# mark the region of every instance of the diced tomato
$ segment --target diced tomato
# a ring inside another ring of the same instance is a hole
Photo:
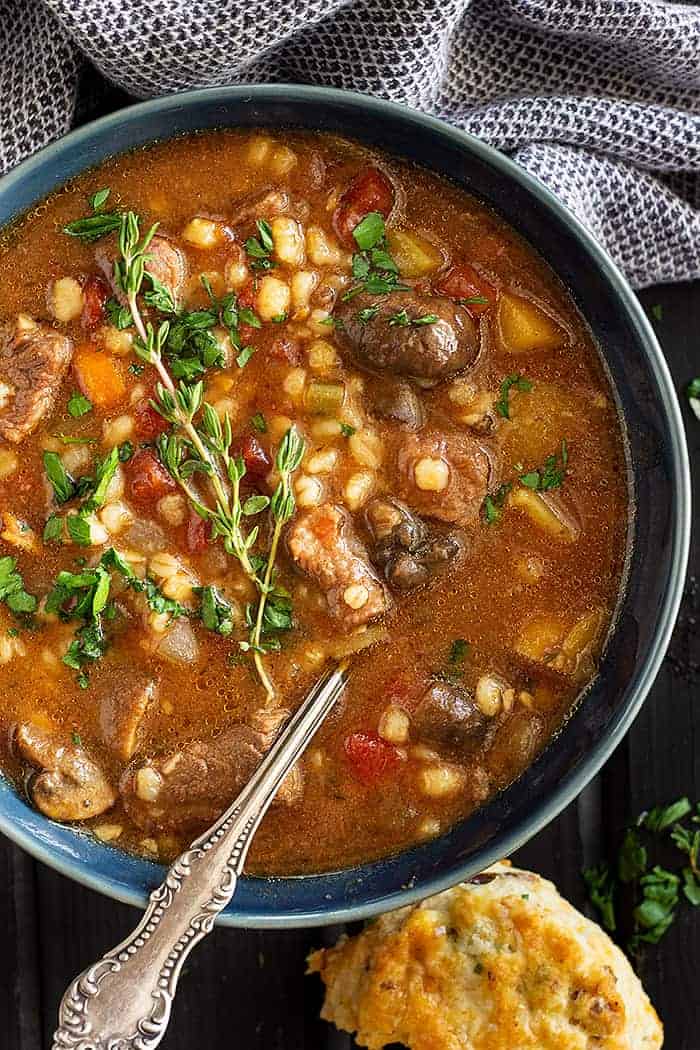
[[[84,328],[94,328],[104,320],[104,305],[110,295],[110,289],[102,277],[98,275],[93,275],[87,279],[83,287],[83,308],[81,316],[81,323]]]
[[[169,429],[170,425],[164,418],[150,403],[150,399],[145,398],[136,403],[134,410],[135,428],[140,438],[147,441],[152,440]]]
[[[203,552],[207,547],[211,538],[211,522],[203,519],[197,513],[191,512],[186,529],[186,544],[188,552],[194,554]]]
[[[244,461],[246,468],[248,474],[254,477],[261,478],[266,476],[269,472],[272,465],[270,457],[254,434],[246,434],[242,440],[240,453]]]
[[[464,304],[468,312],[473,316],[477,316],[490,309],[495,305],[496,297],[496,289],[478,273],[477,269],[466,263],[461,263],[451,267],[435,286],[435,290],[439,293],[454,299],[467,300]]]
[[[333,214],[333,228],[340,241],[347,247],[352,248],[356,247],[352,232],[364,216],[370,212],[378,212],[387,218],[394,204],[394,189],[388,177],[376,167],[369,167],[356,176],[343,194]]]
[[[401,766],[402,758],[397,748],[385,741],[374,732],[354,732],[344,740],[344,752],[354,774],[363,784],[370,785],[375,783],[385,775]]]
[[[99,409],[110,409],[123,400],[126,394],[126,386],[123,376],[123,366],[117,362],[113,356],[97,350],[92,344],[86,343],[75,349],[72,365],[81,392]]]
[[[144,449],[137,452],[125,465],[129,483],[131,496],[137,502],[144,504],[150,504],[158,500],[162,497],[176,490],[177,484],[150,449]]]
[[[272,359],[284,362],[295,366],[300,364],[302,360],[302,354],[300,344],[294,340],[279,338],[273,341],[269,351],[269,355]]]

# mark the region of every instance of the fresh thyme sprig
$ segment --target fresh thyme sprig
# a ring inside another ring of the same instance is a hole
[[[176,328],[196,327],[197,314],[176,315],[174,300],[168,289],[147,271],[148,249],[159,226],[156,222],[142,237],[139,217],[130,210],[119,217],[118,238],[119,255],[114,263],[114,281],[126,304],[120,307],[117,320],[132,322],[137,332],[133,347],[139,359],[155,368],[159,379],[151,405],[174,427],[172,432],[161,435],[156,445],[162,462],[184,492],[198,515],[212,524],[212,538],[222,537],[226,551],[237,558],[244,572],[259,592],[255,617],[251,615],[249,640],[240,643],[242,649],[251,653],[269,701],[276,694],[261,657],[273,647],[263,637],[270,629],[286,629],[292,624],[288,598],[275,584],[275,564],[282,528],[294,512],[295,502],[290,480],[302,460],[305,443],[293,426],[280,443],[276,459],[279,482],[271,500],[265,495],[255,495],[241,502],[241,483],[247,472],[243,457],[231,455],[232,425],[228,414],[221,420],[211,405],[204,401],[204,382],[174,381],[164,359]],[[238,320],[257,328],[261,324],[250,309],[239,309],[232,293],[217,301],[207,280],[203,280],[212,308],[198,313],[208,329],[219,319],[227,328],[233,345],[239,347]],[[259,524],[244,530],[244,520],[270,507],[274,525],[268,558],[251,553],[260,533]],[[157,326],[145,321],[138,302],[140,295],[147,307],[169,316]],[[214,504],[213,508],[191,480],[197,472],[206,477]],[[86,232],[92,241],[109,230],[96,231],[91,228]],[[67,232],[86,240],[86,233],[66,228]],[[149,277],[151,289],[143,291],[144,277]],[[263,243],[266,231],[259,228]]]
[[[291,478],[300,465],[305,449],[305,444],[293,425],[283,437],[278,450],[275,464],[280,479],[270,502],[270,507],[274,522],[273,535],[262,581],[259,585],[260,595],[254,624],[248,646],[256,655],[263,651],[262,637],[267,599],[274,588],[274,569],[278,547],[283,527],[292,516],[295,508],[295,499],[291,484]]]

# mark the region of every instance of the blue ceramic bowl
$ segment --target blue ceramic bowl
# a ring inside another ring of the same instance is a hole
[[[121,151],[189,131],[221,127],[295,127],[340,133],[422,164],[456,182],[495,209],[542,254],[570,290],[601,348],[617,393],[629,443],[629,482],[637,510],[629,546],[629,580],[598,678],[546,751],[510,788],[440,838],[381,861],[334,873],[300,878],[245,878],[222,920],[231,925],[269,927],[322,924],[366,917],[442,890],[513,851],[552,819],[583,789],[622,738],[652,685],[669,641],[684,585],[690,530],[690,492],[687,454],[679,407],[663,356],[637,299],[613,263],[577,220],[545,187],[499,153],[474,138],[410,109],[356,94],[310,87],[278,85],[208,89],[163,98],[127,108],[71,133],[16,168],[0,182],[0,227],[80,172]],[[52,823],[27,805],[10,784],[0,779],[0,829],[35,856],[70,877],[120,900],[141,906],[164,872],[158,865],[120,852],[70,828]]]

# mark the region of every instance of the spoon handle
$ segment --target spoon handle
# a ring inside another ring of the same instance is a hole
[[[81,973],[69,986],[59,1006],[59,1023],[53,1038],[53,1050],[150,1050],[159,1044],[167,1028],[180,970],[193,947],[212,930],[216,918],[232,898],[253,836],[283,779],[309,743],[313,735],[342,692],[347,680],[347,668],[342,664],[322,677],[289,721],[247,785],[219,820],[172,863],[162,884],[152,892],[144,916],[130,936]]]

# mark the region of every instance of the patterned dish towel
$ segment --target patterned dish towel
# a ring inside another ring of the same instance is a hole
[[[111,80],[139,99],[194,87],[265,81],[314,83],[358,90],[412,105],[455,124],[508,153],[561,197],[600,239],[636,286],[700,276],[700,6],[657,0],[117,0],[0,0],[0,172],[71,128],[81,66],[88,59]]]

